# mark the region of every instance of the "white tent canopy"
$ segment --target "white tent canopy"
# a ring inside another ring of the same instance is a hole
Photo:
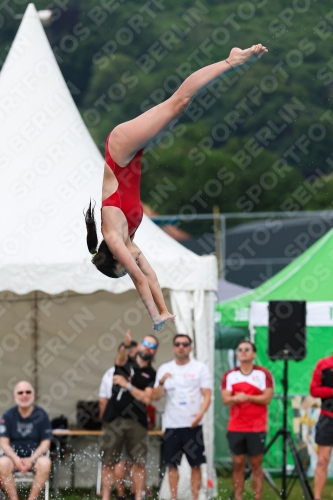
[[[0,104],[1,150],[0,163],[2,175],[1,190],[4,217],[1,222],[2,235],[1,248],[1,288],[19,293],[26,293],[37,288],[48,293],[58,293],[66,289],[88,294],[102,288],[114,293],[121,293],[134,287],[129,279],[111,280],[98,273],[90,263],[90,257],[85,244],[85,233],[82,209],[87,206],[90,197],[100,201],[103,170],[103,159],[87,130],[64,81],[33,5],[30,3],[1,73],[0,86]],[[162,287],[178,290],[216,290],[215,257],[199,257],[184,248],[151,223],[146,217],[136,236],[137,243],[142,246],[158,274]]]
[[[86,234],[82,212],[91,198],[100,201],[104,160],[89,134],[64,81],[33,4],[29,4],[0,76],[0,129],[1,133],[0,166],[1,219],[0,278],[2,333],[0,347],[0,362],[2,366],[2,386],[0,394],[0,411],[9,406],[10,393],[16,380],[29,377],[38,387],[38,401],[46,406],[51,416],[63,413],[73,418],[77,399],[95,399],[101,377],[112,362],[114,351],[126,328],[130,327],[137,338],[151,331],[151,323],[128,276],[114,281],[100,274],[91,263],[85,240]],[[213,373],[214,345],[214,299],[217,286],[217,269],[215,256],[199,257],[178,244],[145,217],[134,239],[155,270],[168,302],[177,315],[176,330],[188,333],[195,341],[196,357],[207,363]],[[162,347],[156,361],[163,362],[171,358],[170,341],[174,327],[169,324],[161,334]],[[208,467],[212,471],[213,442],[212,407],[205,426]]]

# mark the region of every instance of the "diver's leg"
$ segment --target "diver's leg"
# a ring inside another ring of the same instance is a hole
[[[261,57],[268,50],[260,44],[245,50],[236,48],[231,51],[228,61],[224,60],[214,64],[205,67],[197,71],[188,77],[174,94],[166,101],[150,109],[134,119],[123,123],[116,127],[110,135],[109,144],[110,154],[119,166],[126,166],[137,152],[144,147],[146,151],[153,146],[162,138],[164,133],[169,130],[184,112],[194,98],[201,92],[207,88],[220,78],[226,73],[231,71],[236,68],[247,65]]]

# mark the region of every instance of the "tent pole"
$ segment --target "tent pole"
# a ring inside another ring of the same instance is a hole
[[[222,256],[221,239],[220,219],[219,210],[219,206],[214,204],[213,208],[214,218],[213,217],[214,226],[213,224],[214,230],[215,246],[215,250],[218,263],[218,278],[222,278],[223,270]]]
[[[38,358],[37,360],[38,354],[38,293],[36,290],[34,293],[33,310],[32,321],[33,321],[32,344],[32,348],[33,370],[33,381],[32,381],[35,392],[35,398],[38,402],[38,395],[39,390],[38,385]]]
[[[220,224],[221,244],[221,279],[225,279],[226,258],[226,218],[224,215],[220,215]]]

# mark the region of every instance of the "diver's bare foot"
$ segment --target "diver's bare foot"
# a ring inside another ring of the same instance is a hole
[[[258,44],[244,50],[237,48],[233,48],[230,53],[228,60],[230,64],[233,68],[237,68],[246,66],[256,61],[263,56],[264,53],[268,52],[267,48],[260,44]]]
[[[172,314],[168,312],[160,314],[155,320],[155,316],[154,318],[153,329],[156,331],[161,331],[162,328],[165,322],[170,319],[174,322],[175,320],[175,315]]]

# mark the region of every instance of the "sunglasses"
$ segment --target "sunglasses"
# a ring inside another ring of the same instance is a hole
[[[246,348],[239,348],[238,347],[237,352],[244,352],[242,351],[246,352],[249,352],[250,350],[250,348],[248,347],[244,347]]]
[[[141,343],[143,346],[148,347],[152,349],[156,349],[157,348],[157,344],[155,344],[145,340],[144,339]]]
[[[174,342],[174,346],[177,347],[183,346],[184,347],[189,347],[191,345],[190,342]]]
[[[30,390],[26,390],[28,391],[18,391],[17,394],[19,395],[28,394],[32,394],[32,391]]]

